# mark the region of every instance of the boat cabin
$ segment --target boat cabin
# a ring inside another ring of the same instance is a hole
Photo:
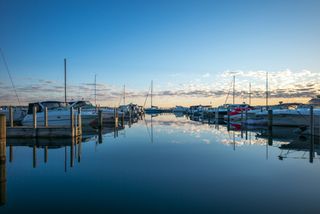
[[[57,101],[45,101],[43,102],[29,103],[28,108],[28,110],[27,114],[33,114],[33,109],[35,105],[37,108],[37,112],[43,112],[46,106],[48,110],[51,110],[61,108],[65,108],[66,106],[67,105],[63,102]]]

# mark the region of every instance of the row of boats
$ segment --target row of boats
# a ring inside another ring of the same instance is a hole
[[[39,124],[43,124],[45,119],[45,109],[49,110],[48,111],[48,121],[49,125],[69,125],[71,120],[70,113],[71,108],[75,109],[74,114],[77,115],[78,113],[77,109],[81,108],[81,112],[82,124],[83,127],[90,126],[96,126],[98,122],[98,110],[100,110],[102,114],[103,123],[114,122],[116,115],[120,118],[123,117],[127,118],[131,117],[135,117],[139,115],[143,114],[143,108],[135,104],[121,105],[118,109],[105,107],[103,108],[98,108],[88,101],[81,100],[77,101],[72,101],[67,103],[58,101],[46,101],[33,103],[29,103],[28,107],[17,107],[13,108],[13,119],[14,123],[19,124],[25,126],[29,126],[33,124],[33,110],[35,106],[37,110],[36,115],[37,121]],[[1,108],[0,113],[5,114],[8,122],[10,117],[10,112],[9,108]]]
[[[320,113],[319,102],[312,99],[308,104],[294,103],[279,103],[278,105],[268,106],[258,106],[254,107],[247,104],[228,104],[214,108],[210,106],[202,106],[202,105],[187,107],[178,106],[171,111],[177,114],[186,114],[192,117],[199,117],[209,119],[213,118],[221,123],[230,123],[234,125],[261,126],[267,126],[270,119],[268,114],[270,114],[268,110],[272,110],[272,126],[297,127],[304,133],[310,133],[310,126],[314,126],[313,134],[319,135],[320,125]]]

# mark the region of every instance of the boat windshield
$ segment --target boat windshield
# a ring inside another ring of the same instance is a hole
[[[65,103],[61,102],[43,102],[41,103],[45,108],[46,106],[48,110],[59,108],[63,108],[66,107]]]
[[[79,107],[84,108],[94,108],[94,106],[88,101],[79,101],[70,105],[74,108],[81,108]]]

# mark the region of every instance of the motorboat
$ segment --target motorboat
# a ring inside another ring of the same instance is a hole
[[[15,123],[19,123],[17,124],[21,123],[21,122],[26,115],[27,113],[27,109],[24,107],[20,107],[20,106],[18,107],[13,107],[13,122]],[[4,114],[6,117],[6,122],[9,123],[10,121],[10,113],[9,108],[5,107],[6,108],[0,108],[0,114]]]
[[[22,121],[22,125],[25,126],[29,126],[33,125],[33,110],[35,106],[37,110],[36,117],[38,125],[39,124],[44,124],[45,119],[44,115],[45,109],[46,107],[48,110],[48,125],[67,126],[71,124],[70,109],[72,107],[78,107],[75,105],[66,105],[66,103],[58,101],[45,101],[41,102],[31,103],[29,105],[27,114]],[[91,125],[96,118],[97,116],[96,112],[88,109],[81,112],[82,127],[83,126],[87,126]],[[76,117],[78,114],[78,110],[77,112],[75,108],[74,113]]]
[[[291,126],[295,127],[304,126],[309,126],[311,122],[310,119],[311,114],[310,112],[310,108],[308,107],[300,107],[296,109],[277,109],[273,110],[272,115],[272,124],[275,126]],[[313,110],[313,119],[315,125],[319,124],[320,120],[320,109],[317,108]],[[256,114],[257,119],[258,118],[267,120],[268,118],[268,113],[267,111],[263,111]]]

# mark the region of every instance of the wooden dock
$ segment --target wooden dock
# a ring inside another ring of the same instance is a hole
[[[29,138],[57,138],[72,137],[76,137],[82,135],[82,125],[81,114],[81,110],[79,107],[77,117],[75,116],[73,108],[70,109],[70,125],[66,126],[50,126],[48,123],[48,112],[45,108],[45,120],[43,126],[37,126],[37,119],[36,115],[38,110],[35,107],[33,110],[33,126],[13,126],[13,117],[10,117],[10,124],[8,128],[6,125],[6,115],[0,113],[0,137],[7,138],[22,138],[20,137]]]

